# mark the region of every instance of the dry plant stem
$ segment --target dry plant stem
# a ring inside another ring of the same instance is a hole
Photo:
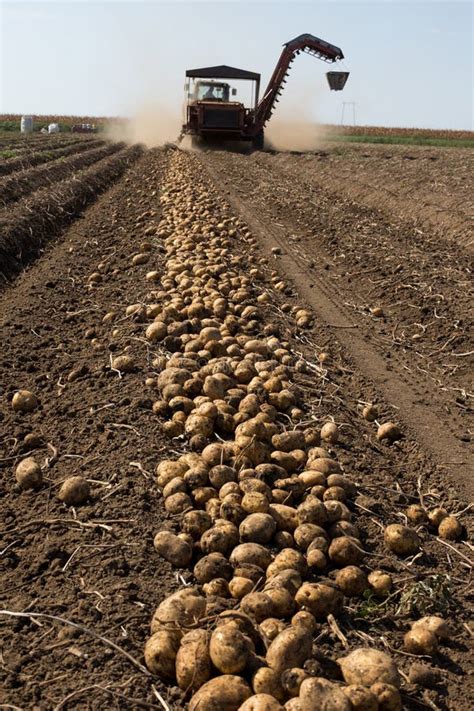
[[[69,620],[65,618],[45,613],[29,612],[20,612],[5,610],[0,610],[0,615],[36,619],[47,619],[57,621],[70,626],[92,636],[106,644],[125,657],[142,673],[149,677],[151,676],[150,672],[131,655],[111,640],[98,634],[92,630],[84,626]]]

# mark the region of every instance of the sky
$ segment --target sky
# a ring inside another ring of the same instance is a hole
[[[182,110],[185,69],[223,63],[261,73],[264,87],[285,42],[302,33],[310,33],[342,48],[345,56],[344,67],[351,74],[343,92],[330,92],[325,76],[328,65],[302,53],[294,63],[278,110],[284,118],[341,124],[343,102],[354,102],[356,124],[458,129],[473,129],[473,6],[471,2],[398,0],[300,2],[296,0],[217,1],[181,0],[162,2],[59,0],[55,2],[0,0],[0,113],[88,115],[93,116],[132,115],[150,102],[168,114]],[[353,123],[352,106],[346,105],[344,123]]]

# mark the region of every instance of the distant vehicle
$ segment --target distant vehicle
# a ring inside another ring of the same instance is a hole
[[[95,124],[85,123],[80,123],[82,124],[77,124],[73,125],[71,131],[75,133],[93,133],[97,132],[97,128]]]

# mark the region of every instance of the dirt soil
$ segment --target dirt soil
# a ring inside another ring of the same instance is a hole
[[[131,259],[160,217],[160,195],[174,150],[153,150],[140,157],[123,178],[77,218],[16,281],[0,292],[0,336],[5,347],[0,356],[0,508],[4,531],[0,543],[1,609],[23,616],[0,615],[0,707],[37,711],[84,709],[183,709],[186,702],[180,689],[163,685],[143,668],[143,647],[155,605],[182,583],[174,569],[154,552],[153,537],[159,528],[177,525],[164,510],[153,472],[160,459],[186,451],[182,441],[165,439],[161,420],[150,411],[156,395],[143,381],[153,375],[152,354],[143,339],[144,324],[125,314],[126,306],[151,300],[143,279],[150,265],[131,266]],[[375,566],[391,572],[400,593],[386,608],[369,601],[353,601],[340,624],[349,645],[375,644],[391,648],[406,675],[414,659],[398,651],[412,615],[438,611],[450,620],[453,635],[433,661],[442,676],[433,690],[406,683],[402,694],[405,710],[471,708],[474,698],[468,675],[471,657],[466,627],[469,617],[469,545],[462,540],[451,549],[423,531],[423,554],[409,566],[387,555],[381,541],[381,525],[402,521],[407,504],[446,505],[469,529],[468,498],[472,491],[469,410],[470,403],[468,357],[468,321],[469,255],[449,240],[435,253],[435,237],[420,240],[413,224],[321,187],[301,156],[239,155],[216,152],[186,157],[195,175],[209,175],[209,188],[243,218],[259,242],[254,254],[236,238],[235,249],[245,272],[264,254],[289,283],[286,295],[269,290],[268,322],[276,322],[295,353],[316,365],[322,351],[331,355],[326,367],[297,377],[308,414],[320,423],[333,415],[342,433],[336,456],[358,485],[357,522]],[[37,492],[21,492],[15,482],[14,467],[26,454],[25,435],[39,435],[31,453],[43,464],[47,485]],[[406,436],[392,448],[376,441],[373,425],[360,416],[366,402],[378,402],[381,420],[397,420]],[[94,493],[89,503],[75,509],[62,506],[55,494],[66,477],[77,474],[87,477]],[[15,391],[28,387],[40,396],[40,408],[28,416],[14,413],[9,403]],[[342,641],[321,623],[317,638],[322,659],[340,656],[346,651]],[[317,316],[313,328],[297,332],[286,304],[311,306]],[[137,372],[121,376],[109,366],[111,355],[130,351],[137,357]],[[101,318],[111,310],[120,314],[115,336]],[[158,243],[153,250],[153,268],[162,271],[166,255]],[[413,285],[406,305],[404,290],[396,292],[396,280]],[[375,319],[369,309],[381,305],[385,317]],[[99,270],[103,277],[92,286],[90,276]]]

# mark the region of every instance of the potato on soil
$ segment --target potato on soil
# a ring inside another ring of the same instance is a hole
[[[74,506],[79,505],[87,501],[90,495],[90,485],[82,476],[74,476],[66,479],[62,485],[58,493],[58,498],[67,505]]]
[[[346,597],[360,597],[368,587],[368,582],[366,574],[358,567],[353,565],[342,568],[337,572],[335,580],[336,584]]]
[[[404,647],[409,653],[417,655],[428,655],[430,656],[436,653],[438,648],[438,641],[436,635],[426,627],[418,626],[420,627],[413,628],[404,635]]]
[[[440,640],[446,640],[450,638],[450,630],[445,620],[441,617],[432,615],[433,616],[426,616],[416,621],[412,625],[412,629],[423,628],[427,629],[434,634]]]
[[[175,677],[175,665],[181,634],[178,630],[161,628],[156,631],[146,642],[144,652],[145,662],[147,667],[151,673],[157,675],[161,679],[165,681],[174,681]]]
[[[248,684],[239,676],[224,674],[208,681],[194,694],[189,703],[188,711],[238,711],[241,706],[246,700],[252,696],[252,691]]]
[[[325,442],[329,442],[331,444],[336,444],[339,438],[339,429],[335,423],[331,422],[326,422],[322,427],[320,433],[321,440]]]
[[[267,618],[259,624],[259,629],[263,635],[267,638],[267,640],[273,641],[277,636],[281,632],[286,628],[286,623],[280,619],[274,618]]]
[[[270,514],[262,513],[254,513],[246,517],[239,526],[240,541],[245,542],[252,542],[260,544],[265,544],[270,542],[276,530],[277,525],[274,518]]]
[[[16,480],[20,487],[25,490],[30,489],[36,489],[41,487],[43,480],[42,471],[40,466],[33,457],[27,457],[18,464],[15,471]]]
[[[402,704],[399,689],[388,683],[379,682],[374,684],[370,688],[371,691],[377,699],[378,703],[378,711],[402,711]]]
[[[26,390],[20,390],[15,393],[11,401],[12,407],[15,412],[19,412],[26,413],[31,412],[37,408],[38,404],[38,399],[35,394],[30,391]]]
[[[369,687],[373,684],[380,682],[390,684],[398,688],[400,685],[400,678],[396,664],[391,657],[387,654],[378,650],[369,648],[358,648],[345,657],[338,659],[337,661],[341,669],[344,680],[348,685],[360,685]]]
[[[223,674],[236,674],[242,671],[246,666],[250,650],[248,642],[246,638],[242,633],[232,622],[218,627],[211,634],[209,651],[211,660],[214,666]]]
[[[379,570],[376,570],[371,572],[368,576],[368,582],[370,586],[373,590],[377,597],[383,597],[387,596],[390,592],[393,583],[391,575],[383,571]]]
[[[351,711],[351,703],[341,688],[334,683],[323,678],[314,677],[302,681],[299,698],[301,707],[301,711],[331,711]]]
[[[346,695],[350,702],[352,711],[378,711],[379,707],[377,698],[370,690],[370,689],[361,685],[350,685],[342,688],[342,692]]]
[[[438,533],[441,538],[447,540],[458,540],[461,536],[463,532],[463,529],[461,524],[456,517],[452,516],[446,516],[439,525],[438,529]]]
[[[328,552],[328,556],[332,562],[339,566],[356,566],[361,562],[364,556],[360,542],[345,536],[341,536],[332,540]]]
[[[272,642],[266,653],[266,660],[269,667],[280,674],[286,669],[297,667],[302,667],[306,661],[311,655],[312,651],[312,635],[309,629],[301,625],[290,625],[279,634]]]
[[[152,618],[151,629],[152,633],[159,629],[161,624],[169,627],[173,624],[178,626],[183,625],[188,626],[194,624],[205,615],[206,609],[206,598],[201,595],[197,587],[185,587],[164,599],[157,608]]]
[[[186,541],[169,531],[160,531],[155,535],[153,543],[156,551],[166,560],[176,567],[183,568],[187,566],[190,562],[192,557],[192,547]]]
[[[241,599],[240,607],[243,612],[248,615],[258,623],[269,617],[274,617],[275,610],[273,604],[272,598],[264,592],[250,592]]]
[[[257,694],[252,696],[240,706],[239,711],[283,711],[283,708],[277,700],[272,696],[268,694]]]
[[[204,683],[208,681],[211,675],[211,663],[209,651],[209,634],[207,630],[201,629],[197,629],[189,632],[182,637],[176,658],[176,679],[179,687],[184,690],[197,691]]]
[[[301,683],[311,675],[303,668],[289,668],[282,673],[281,678],[282,685],[284,689],[290,697],[296,697],[299,695]]]
[[[295,600],[299,607],[307,610],[313,614],[316,619],[325,619],[328,614],[338,615],[342,609],[343,597],[342,592],[335,587],[322,583],[313,583],[305,582],[299,589],[295,597]]]
[[[230,562],[236,567],[245,564],[250,564],[255,565],[262,569],[266,569],[271,562],[272,558],[270,551],[265,547],[256,543],[243,543],[235,547],[230,557]]]
[[[388,422],[381,424],[378,428],[376,436],[379,441],[386,441],[391,444],[401,439],[402,434],[399,428],[392,422]]]
[[[255,585],[253,581],[247,578],[239,576],[234,576],[228,585],[229,591],[232,598],[240,600],[247,595],[251,593]]]
[[[421,542],[417,533],[412,529],[401,524],[390,524],[385,528],[384,537],[385,544],[390,550],[398,555],[403,556],[413,555],[419,550]]]
[[[218,597],[229,598],[229,583],[225,579],[221,578],[215,578],[202,586],[203,592],[207,597]]]
[[[269,667],[261,667],[254,673],[252,680],[252,687],[255,694],[269,694],[281,702],[285,701],[286,695],[281,683],[280,673]]]
[[[228,581],[232,579],[233,570],[231,565],[225,556],[221,553],[217,552],[213,552],[205,556],[198,561],[194,567],[193,573],[198,583],[202,584],[210,582],[213,578],[223,578]]]
[[[132,356],[124,354],[116,357],[112,359],[111,363],[111,367],[115,370],[119,371],[123,373],[129,373],[133,372],[136,368],[136,364],[135,360]]]

